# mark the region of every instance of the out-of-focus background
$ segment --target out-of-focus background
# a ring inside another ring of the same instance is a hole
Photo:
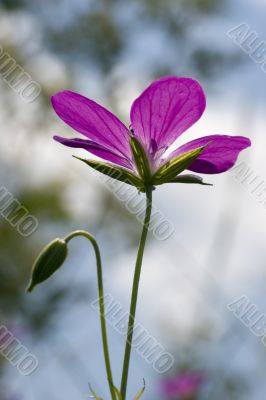
[[[265,17],[266,5],[263,0],[186,0],[182,1],[134,0],[56,0],[0,0],[0,208],[0,319],[1,327],[9,330],[26,349],[38,359],[38,368],[27,376],[3,354],[0,340],[0,400],[81,400],[89,397],[88,382],[103,399],[109,399],[104,370],[98,313],[90,304],[97,298],[95,260],[91,249],[85,240],[77,239],[71,243],[70,255],[62,270],[30,295],[25,293],[32,263],[43,245],[55,237],[61,237],[76,228],[89,230],[96,236],[102,249],[105,286],[122,313],[128,311],[134,264],[141,224],[137,219],[88,166],[72,158],[72,154],[85,155],[84,151],[65,148],[52,140],[54,133],[71,137],[74,133],[56,117],[50,105],[50,96],[61,89],[71,89],[93,99],[113,111],[128,125],[131,101],[154,79],[164,75],[192,76],[201,82],[207,95],[207,109],[200,121],[181,138],[180,142],[209,134],[245,135],[252,139],[252,148],[240,154],[237,171],[204,178],[214,186],[182,185],[165,185],[154,192],[156,208],[174,225],[174,232],[168,240],[159,240],[151,232],[145,256],[139,298],[137,321],[174,359],[174,365],[162,375],[140,353],[133,349],[128,398],[133,398],[146,380],[146,389],[143,400],[169,399],[161,389],[166,378],[178,378],[182,372],[205,374],[205,383],[189,398],[220,400],[262,400],[266,394],[265,374],[266,352],[260,334],[255,335],[251,328],[254,321],[266,313],[266,208],[263,199],[266,177],[265,102],[266,75],[263,66],[263,44],[266,39]],[[40,89],[40,95],[28,102],[31,93],[20,94],[6,77],[4,55],[30,76]],[[16,200],[39,224],[31,235],[22,234],[20,226],[3,215],[3,200],[7,195]],[[110,319],[108,325],[115,382],[119,385],[125,338]],[[244,311],[252,310],[245,318],[237,318],[228,304],[244,298]],[[261,44],[262,54],[250,54]],[[180,399],[178,391],[170,399]],[[238,32],[234,29],[243,23]]]

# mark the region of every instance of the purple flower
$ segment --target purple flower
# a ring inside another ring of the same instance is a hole
[[[162,393],[168,397],[172,398],[181,399],[187,399],[194,398],[199,392],[203,385],[206,381],[206,377],[202,372],[198,372],[194,371],[195,372],[185,372],[164,380],[162,384]]]
[[[170,76],[155,81],[133,102],[130,113],[131,125],[128,129],[117,117],[95,102],[74,92],[68,91],[59,92],[52,97],[52,104],[59,117],[67,124],[75,130],[84,135],[86,139],[77,138],[71,139],[55,136],[55,140],[69,147],[82,148],[108,162],[100,162],[93,160],[82,160],[92,167],[106,174],[112,173],[112,177],[144,189],[146,185],[157,185],[169,182],[202,183],[202,179],[194,175],[178,175],[185,170],[208,174],[217,174],[228,170],[234,165],[240,151],[250,146],[251,142],[248,138],[240,136],[218,135],[207,136],[188,142],[165,156],[165,152],[176,140],[183,133],[199,120],[204,111],[206,103],[205,96],[202,88],[198,82],[190,78],[181,78]]]

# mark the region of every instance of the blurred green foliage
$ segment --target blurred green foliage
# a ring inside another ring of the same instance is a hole
[[[58,53],[59,52],[64,55],[68,55],[74,53],[78,58],[82,57],[94,63],[96,67],[105,72],[109,71],[113,65],[118,55],[122,48],[122,41],[121,32],[117,26],[111,15],[107,14],[106,10],[99,9],[83,15],[61,31],[52,31],[49,39],[52,49]]]
[[[32,312],[28,308],[28,302],[25,293],[25,288],[28,281],[30,267],[36,254],[35,246],[40,246],[35,236],[28,238],[23,237],[17,232],[16,228],[11,226],[5,219],[0,218],[0,237],[1,249],[0,282],[1,304],[2,320],[16,318],[20,313],[27,318],[27,311]],[[70,216],[64,207],[60,194],[60,190],[56,189],[55,183],[44,187],[34,189],[27,188],[17,195],[17,197],[23,206],[27,208],[37,218],[39,222],[44,221],[46,225],[57,223],[68,223]],[[43,321],[45,325],[48,321]],[[38,317],[40,319],[41,312]]]
[[[1,0],[0,2],[0,6],[8,10],[14,10],[21,7],[25,5],[25,1],[23,0]]]

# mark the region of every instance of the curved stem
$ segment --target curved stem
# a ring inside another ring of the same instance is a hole
[[[148,187],[146,190],[146,211],[144,223],[142,232],[136,261],[132,292],[129,318],[127,336],[125,351],[121,384],[120,390],[122,398],[122,400],[126,399],[127,384],[131,352],[132,343],[134,327],[136,310],[139,285],[141,270],[142,263],[144,251],[150,221],[152,206],[152,188]]]
[[[101,257],[99,247],[94,237],[87,232],[82,230],[78,230],[69,234],[65,239],[66,242],[68,242],[73,238],[78,236],[82,236],[88,239],[91,243],[94,249],[96,258],[97,268],[98,287],[99,299],[100,314],[101,328],[103,348],[105,362],[106,370],[110,392],[112,400],[116,400],[116,398],[113,381],[111,367],[109,352],[107,334],[106,328],[105,313],[104,295],[103,282],[102,270],[101,261]]]

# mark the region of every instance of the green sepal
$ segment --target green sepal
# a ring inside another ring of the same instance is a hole
[[[144,148],[137,138],[133,136],[131,136],[130,140],[130,144],[137,169],[140,175],[147,184],[151,181],[151,173],[149,161]]]
[[[31,280],[27,290],[29,293],[33,290],[35,286],[45,281],[59,269],[63,264],[67,256],[67,245],[65,241],[61,239],[55,239],[46,246],[41,252],[37,258],[33,266],[32,271]]]
[[[98,397],[98,396],[95,392],[90,384],[89,383],[89,388],[94,399],[97,400],[104,400],[102,398]]]
[[[161,167],[154,175],[152,179],[152,184],[159,185],[171,181],[176,178],[178,174],[185,170],[203,151],[207,146],[203,146],[185,153],[168,162]]]
[[[145,390],[145,380],[143,380],[144,382],[144,384],[142,388],[134,398],[133,400],[139,400],[144,392]]]
[[[93,160],[84,159],[76,156],[72,156],[75,158],[81,161],[82,161],[94,169],[114,179],[131,185],[136,187],[141,191],[142,191],[144,186],[142,181],[137,176],[133,174],[129,171],[121,167],[114,166],[107,163],[97,161]]]
[[[213,186],[213,184],[204,182],[202,177],[192,174],[183,174],[185,175],[180,175],[178,176],[174,179],[168,182],[171,183],[178,183],[193,184],[197,184],[204,185]]]

